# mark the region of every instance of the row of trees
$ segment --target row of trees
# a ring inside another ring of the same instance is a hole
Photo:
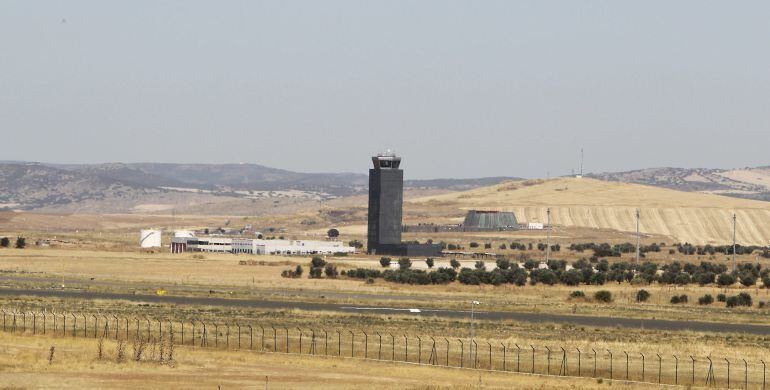
[[[23,237],[17,237],[14,246],[15,248],[22,249],[26,247],[26,239]],[[11,247],[10,246],[11,240],[7,237],[4,237],[0,238],[0,247],[5,248]]]
[[[497,260],[495,269],[488,271],[484,261],[476,261],[474,268],[460,268],[460,263],[454,259],[450,260],[450,269],[454,270],[460,283],[473,285],[486,284],[498,285],[505,284],[525,285],[526,283],[551,285],[560,284],[575,286],[582,284],[597,285],[613,282],[619,283],[644,284],[656,283],[670,285],[685,285],[689,284],[729,286],[738,283],[747,286],[755,286],[759,280],[766,287],[770,288],[770,269],[764,269],[758,264],[741,264],[735,272],[728,272],[726,265],[707,262],[698,264],[677,261],[658,267],[656,263],[646,262],[637,265],[633,262],[618,262],[610,264],[606,259],[598,260],[581,259],[572,263],[571,269],[567,269],[568,262],[564,260],[549,260],[543,268],[540,261],[528,260],[521,265],[502,258]],[[409,271],[426,274],[425,278],[430,278],[430,272],[411,269],[412,265],[411,259],[405,257],[398,260],[399,267],[398,271],[356,270],[348,271],[347,276],[365,278],[383,277],[388,272],[395,273]],[[407,283],[422,277],[404,273],[405,277],[393,276],[393,281]],[[390,267],[392,260],[384,256],[379,263],[384,267]],[[426,260],[429,269],[434,266],[434,259],[430,258]],[[443,276],[435,280],[447,281]]]

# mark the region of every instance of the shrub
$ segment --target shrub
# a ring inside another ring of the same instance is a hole
[[[455,270],[461,266],[460,262],[455,259],[451,259],[450,262],[450,266]]]
[[[308,277],[312,279],[316,279],[321,278],[323,272],[323,268],[321,267],[311,267],[309,273]]]
[[[404,270],[411,268],[412,264],[411,260],[407,257],[403,257],[398,260],[399,268],[399,269]]]
[[[484,261],[476,261],[475,265],[473,266],[478,270],[485,270],[485,266],[486,268]]]
[[[504,243],[500,245],[499,248],[501,250],[506,250],[507,248],[506,244]]]
[[[470,248],[478,248],[479,244],[475,242],[470,242],[469,245]]]
[[[698,299],[698,304],[701,305],[708,305],[712,304],[714,300],[712,296],[710,294],[706,294]]]
[[[327,278],[335,278],[339,275],[337,268],[332,264],[330,263],[325,265],[324,272]]]
[[[296,276],[297,277],[301,277],[301,276],[303,273],[303,269],[301,265],[297,265],[295,269],[294,273]]]
[[[4,237],[0,239],[0,247],[6,248],[10,246],[10,241],[8,237]]]
[[[378,270],[374,269],[370,269],[358,268],[359,269],[348,270],[347,272],[343,271],[347,277],[362,279],[373,278],[377,278],[382,277],[382,272]]]
[[[583,298],[585,297],[585,293],[583,291],[575,290],[577,291],[572,291],[569,295],[570,298]]]
[[[526,268],[528,270],[533,270],[539,267],[539,262],[531,259],[528,259],[524,264],[524,268]]]
[[[490,243],[485,243],[484,246],[485,249],[490,249],[492,248],[492,244]]]
[[[24,237],[18,237],[16,241],[15,246],[18,249],[24,249],[26,246],[26,241]]]
[[[434,264],[434,259],[429,257],[429,258],[426,259],[425,262],[428,268],[433,268]]]
[[[721,286],[729,286],[735,283],[735,277],[729,274],[725,273],[721,273],[717,278],[717,284]]]
[[[330,238],[335,238],[339,236],[339,232],[338,229],[332,228],[327,231],[327,236]]]
[[[502,258],[496,260],[497,268],[498,268],[502,270],[506,270],[510,268],[511,262],[510,264],[510,260]]]
[[[390,267],[391,262],[391,258],[387,257],[381,257],[380,261],[380,265],[383,267]]]
[[[608,303],[612,302],[613,300],[612,294],[610,291],[604,290],[598,290],[594,295],[594,299],[599,302]]]
[[[319,256],[313,256],[311,260],[311,267],[324,267],[326,264],[325,260]]]
[[[720,293],[720,294],[717,295],[717,301],[720,302],[726,302],[726,298],[727,299],[725,294]]]
[[[770,288],[770,276],[766,276],[762,278],[762,283],[765,288]]]
[[[636,297],[636,301],[639,302],[643,302],[647,301],[650,297],[650,293],[647,290],[641,289],[637,292]]]
[[[549,269],[537,269],[530,272],[530,284],[534,285],[538,283],[541,283],[549,285],[555,285],[558,281],[558,277],[555,272]]]
[[[688,302],[688,298],[687,295],[683,294],[679,296],[675,296],[677,295],[671,297],[670,302],[672,304],[686,303]]]
[[[566,285],[570,286],[574,286],[579,285],[579,283],[583,281],[582,278],[582,274],[580,270],[572,269],[568,271],[561,272],[559,278],[560,282]]]
[[[746,273],[740,276],[740,283],[746,287],[750,287],[756,285],[757,279],[755,275],[748,273]]]
[[[353,247],[357,249],[363,248],[363,244],[361,241],[357,240],[353,240],[348,243],[348,245]]]

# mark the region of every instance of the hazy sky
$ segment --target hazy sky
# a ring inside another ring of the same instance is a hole
[[[389,146],[403,156],[407,178],[505,176],[531,177],[566,174],[578,166],[580,146],[586,148],[586,171],[622,170],[654,166],[733,167],[770,165],[770,1],[687,1],[361,1],[19,1],[2,0],[0,12],[0,159],[54,162],[250,162],[299,171],[366,171],[370,155]]]

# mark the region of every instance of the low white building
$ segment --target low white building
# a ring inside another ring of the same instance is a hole
[[[267,254],[285,254],[289,255],[296,254],[302,255],[309,254],[355,253],[355,248],[338,241],[289,240],[270,240],[239,238],[209,237],[200,238],[175,237],[172,241],[171,253],[179,253],[187,251],[243,253],[260,255]]]

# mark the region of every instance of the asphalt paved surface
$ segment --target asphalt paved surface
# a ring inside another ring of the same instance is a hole
[[[211,297],[166,296],[46,289],[20,289],[0,288],[0,296],[11,297],[25,296],[62,298],[67,299],[80,299],[121,300],[148,303],[262,309],[272,309],[276,310],[295,309],[311,311],[327,311],[341,313],[363,313],[392,314],[452,318],[469,318],[469,311],[457,310],[423,309],[416,307],[385,307],[377,306],[363,307],[340,304],[291,301],[276,301],[261,299],[235,299]],[[640,328],[656,330],[677,331],[687,330],[701,332],[724,333],[743,333],[759,335],[770,335],[770,325],[736,324],[694,321],[684,321],[653,319],[640,319],[520,312],[484,311],[475,311],[475,318],[482,320],[510,320],[534,323],[567,323],[583,326],[604,327]]]

